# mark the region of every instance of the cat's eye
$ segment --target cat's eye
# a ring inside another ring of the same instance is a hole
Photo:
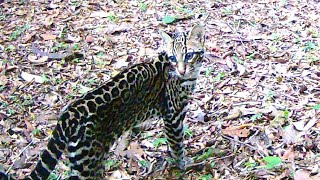
[[[189,52],[191,53],[187,53],[185,56],[185,61],[188,61],[192,59],[194,54],[193,52]]]
[[[175,56],[169,56],[169,60],[173,62],[177,62],[177,60]]]

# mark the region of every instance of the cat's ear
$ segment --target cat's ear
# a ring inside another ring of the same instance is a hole
[[[161,37],[163,41],[164,46],[166,46],[172,44],[173,40],[170,35],[165,32],[160,30],[159,32]]]
[[[201,43],[202,44],[204,43],[205,33],[203,26],[202,26],[198,24],[199,25],[195,25],[189,32],[188,36],[188,40],[195,42]]]

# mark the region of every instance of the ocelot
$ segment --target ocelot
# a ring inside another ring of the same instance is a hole
[[[160,117],[164,120],[164,129],[172,155],[177,161],[178,166],[183,169],[185,164],[185,151],[183,143],[183,121],[187,111],[186,107],[188,103],[189,97],[194,88],[204,54],[204,28],[200,25],[196,25],[188,32],[180,32],[176,33],[171,36],[164,32],[160,32],[166,51],[159,53],[157,58],[150,62],[138,64],[126,69],[106,82],[105,84],[89,92],[73,102],[62,112],[46,148],[42,153],[36,167],[26,179],[47,179],[49,175],[54,169],[62,153],[67,149],[67,153],[70,163],[70,175],[69,179],[103,179],[103,165],[110,147],[123,133],[149,118]],[[3,172],[0,176],[1,180],[8,178]]]

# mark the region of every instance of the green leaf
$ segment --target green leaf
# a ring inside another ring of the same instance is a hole
[[[164,24],[168,24],[172,23],[177,19],[173,16],[165,16],[162,20],[162,21]]]
[[[212,175],[210,174],[205,174],[207,175],[202,175],[200,178],[200,180],[208,180],[212,179]]]
[[[184,132],[185,136],[190,137],[194,136],[193,135],[192,131],[190,130],[188,126],[184,126],[183,130],[184,128]]]
[[[113,167],[117,164],[117,161],[115,160],[107,160],[106,164],[105,165],[107,169],[111,169]]]
[[[224,72],[220,72],[214,79],[215,82],[219,82],[221,80],[225,77],[225,73]]]
[[[281,163],[282,162],[281,158],[274,156],[268,156],[262,159],[267,163],[267,169],[270,169],[275,167]]]
[[[197,162],[198,161],[201,160],[205,160],[210,157],[214,154],[214,152],[213,148],[208,148],[203,154],[195,158]]]
[[[262,117],[262,113],[259,113],[254,115],[250,118],[253,122],[254,121],[261,118]]]
[[[283,111],[284,115],[284,118],[287,119],[289,118],[289,112],[290,111],[287,110]]]
[[[212,71],[212,68],[208,68],[207,70],[206,68],[205,77],[208,78]]]
[[[320,109],[320,104],[318,104],[314,106],[313,109],[318,110]]]
[[[154,145],[156,149],[161,145],[166,143],[167,141],[167,139],[165,138],[160,138],[156,139],[153,143],[153,145]]]
[[[317,46],[314,42],[307,42],[303,48],[304,51],[308,51],[315,50]]]
[[[59,176],[55,173],[50,173],[50,176],[49,174],[48,180],[57,180]]]
[[[111,14],[107,16],[108,20],[114,22],[118,19],[117,18],[115,15]]]
[[[80,48],[79,44],[73,44],[73,49],[75,50],[79,50]]]
[[[257,163],[253,161],[247,161],[249,162],[245,162],[244,165],[248,168],[252,168],[257,166]]]
[[[147,4],[143,2],[141,3],[139,3],[139,7],[141,11],[146,11],[148,7],[148,4]]]
[[[38,135],[42,132],[38,129],[34,129],[32,132],[33,135]]]
[[[42,79],[44,83],[51,81],[49,80],[51,79],[47,78],[48,77],[44,74],[42,74]]]
[[[100,52],[96,55],[99,57],[103,57],[104,55],[104,53],[102,52]]]
[[[213,160],[210,164],[210,168],[213,168],[214,167],[216,162],[214,161]]]
[[[151,163],[145,160],[139,160],[138,163],[139,163],[141,167],[145,168],[149,167]]]
[[[84,94],[91,90],[91,88],[84,86],[80,84],[79,86],[80,86],[79,92],[80,94]]]

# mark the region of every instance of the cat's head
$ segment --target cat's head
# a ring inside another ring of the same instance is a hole
[[[160,30],[160,34],[162,38],[164,43],[163,45],[166,52],[167,53],[172,66],[174,69],[175,73],[179,78],[184,79],[190,79],[197,78],[201,64],[204,54],[205,47],[204,46],[205,35],[204,28],[200,25],[195,25],[190,31],[186,32],[180,32],[170,35]]]

